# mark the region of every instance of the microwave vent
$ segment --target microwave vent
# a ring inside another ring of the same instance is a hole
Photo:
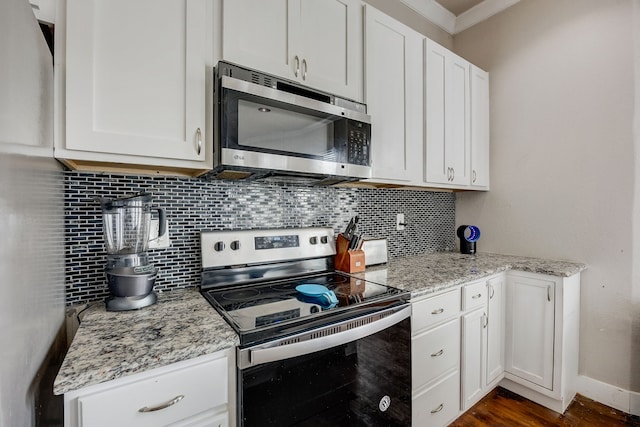
[[[252,73],[251,76],[251,82],[255,84],[261,85],[263,86],[272,87],[273,83],[271,78],[269,76],[261,75],[257,73]]]

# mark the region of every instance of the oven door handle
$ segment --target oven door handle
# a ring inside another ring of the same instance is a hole
[[[407,306],[388,316],[370,323],[340,332],[296,343],[284,345],[277,345],[277,343],[268,343],[269,347],[259,346],[242,350],[239,351],[238,367],[241,369],[304,355],[323,350],[344,344],[369,336],[388,328],[411,316],[411,308],[408,304]],[[364,319],[352,319],[348,322],[356,321],[360,321]],[[248,353],[248,358],[243,358],[243,353]]]

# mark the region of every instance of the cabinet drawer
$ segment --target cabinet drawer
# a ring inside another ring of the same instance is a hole
[[[466,311],[486,304],[487,298],[487,290],[486,281],[483,280],[464,286],[462,292],[463,310]]]
[[[457,318],[451,321],[426,332],[412,339],[412,389],[415,390],[427,384],[448,371],[459,369],[460,351],[460,320]]]
[[[412,425],[415,427],[424,427],[422,426],[436,427],[445,426],[457,416],[459,412],[460,402],[460,381],[459,372],[456,372],[451,375],[413,399],[412,406]]]
[[[458,288],[453,291],[427,299],[413,303],[412,308],[412,315],[411,320],[413,333],[417,332],[432,325],[439,323],[459,314],[460,310],[460,289]]]
[[[91,427],[124,425],[147,426],[157,426],[170,424],[227,403],[228,393],[228,362],[226,357],[193,366],[158,375],[147,379],[84,396],[78,398],[78,417],[80,426]],[[162,406],[172,401],[176,402],[163,409],[147,412],[140,412],[140,408],[153,408]]]

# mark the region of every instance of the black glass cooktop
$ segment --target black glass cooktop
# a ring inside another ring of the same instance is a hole
[[[370,282],[338,272],[332,272],[241,286],[232,286],[201,291],[204,296],[240,335],[242,345],[275,338],[295,333],[309,328],[323,326],[330,323],[384,309],[394,305],[406,303],[409,298],[409,293],[392,287]],[[333,303],[330,298],[310,293],[302,293],[295,289],[301,285],[322,285],[335,294]]]

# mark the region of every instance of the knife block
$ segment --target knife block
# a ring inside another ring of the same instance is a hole
[[[337,238],[336,245],[335,268],[340,271],[351,273],[361,272],[365,271],[365,257],[364,252],[360,249],[348,250],[349,241],[340,233]]]

